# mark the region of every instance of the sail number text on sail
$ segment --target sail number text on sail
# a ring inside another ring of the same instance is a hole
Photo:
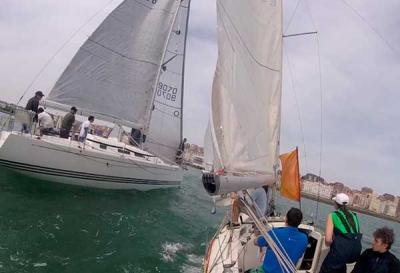
[[[161,97],[167,100],[174,101],[175,103],[176,99],[176,95],[178,91],[178,89],[174,87],[168,85],[161,82],[160,81],[158,87],[157,92],[157,96]]]

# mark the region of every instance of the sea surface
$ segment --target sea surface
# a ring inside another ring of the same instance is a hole
[[[87,189],[31,179],[0,167],[0,272],[97,272],[145,273],[150,272],[201,272],[201,265],[207,242],[214,233],[224,214],[220,208],[214,216],[210,213],[212,206],[210,198],[202,188],[200,171],[191,169],[185,172],[184,180],[180,188],[145,192],[123,192]],[[364,233],[364,248],[370,245],[372,233],[375,228],[386,225],[395,229],[396,234],[400,237],[400,224],[364,215],[360,215],[361,226]],[[326,214],[333,208],[320,202],[317,217],[315,201],[302,199],[302,207],[307,221],[314,221],[318,227],[323,227]],[[287,209],[298,204],[278,197],[277,208],[284,214]],[[398,241],[393,247],[393,252],[400,258],[400,245]]]

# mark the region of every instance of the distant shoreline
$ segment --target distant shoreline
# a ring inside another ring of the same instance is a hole
[[[357,207],[351,206],[349,206],[350,209],[354,211],[358,212],[375,217],[379,218],[384,219],[395,222],[400,223],[400,219],[398,218],[383,214],[377,213],[372,211]],[[320,197],[320,198],[314,195],[302,192],[301,194],[302,198],[318,201],[322,202],[326,204],[332,205],[335,203],[332,200]]]

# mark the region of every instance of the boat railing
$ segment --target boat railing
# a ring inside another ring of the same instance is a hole
[[[36,114],[35,112],[27,110],[22,107],[8,102],[0,101],[0,131],[6,131],[10,132],[14,131],[18,131],[22,132],[23,128],[27,132],[32,132],[34,122],[34,118]]]

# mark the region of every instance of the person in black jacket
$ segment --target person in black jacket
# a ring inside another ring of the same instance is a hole
[[[362,253],[357,262],[352,272],[353,273],[400,273],[400,262],[389,250],[394,241],[394,234],[393,230],[387,227],[383,227],[377,229],[373,234],[374,239],[372,243],[372,248],[366,250]]]
[[[37,122],[38,115],[38,109],[40,100],[45,96],[44,95],[42,91],[37,91],[35,94],[35,96],[29,99],[26,105],[25,110],[27,110],[35,112],[36,114],[33,119],[34,122]],[[23,122],[22,128],[23,126],[22,130],[23,132],[28,133],[28,124],[24,123]]]

